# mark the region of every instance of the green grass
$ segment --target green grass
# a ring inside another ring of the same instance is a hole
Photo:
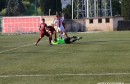
[[[70,36],[76,35],[77,36],[81,36],[84,38],[72,44],[68,44],[58,45],[49,46],[48,39],[47,37],[43,38],[39,44],[37,45],[39,46],[34,46],[34,44],[39,36],[39,34],[17,35],[10,36],[8,35],[0,35],[0,76],[6,76],[10,75],[10,77],[0,77],[0,84],[96,84],[104,82],[107,83],[117,82],[119,83],[121,82],[130,84],[130,74],[120,75],[93,75],[96,74],[117,73],[130,73],[130,31],[125,31],[127,32],[117,32],[95,33],[69,33]],[[22,76],[12,76],[15,75],[44,75],[42,76],[26,76],[28,77]],[[61,75],[63,74],[87,74],[85,75]],[[94,74],[92,75],[86,75],[88,74]],[[58,74],[60,75],[55,75]]]

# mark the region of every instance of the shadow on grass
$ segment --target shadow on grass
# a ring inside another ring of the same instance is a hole
[[[80,44],[85,45],[89,45],[94,44],[92,45],[97,44],[101,44],[99,45],[104,44],[112,44],[125,43],[130,43],[130,40],[113,40],[109,41],[94,41],[82,42],[76,42],[73,44]]]

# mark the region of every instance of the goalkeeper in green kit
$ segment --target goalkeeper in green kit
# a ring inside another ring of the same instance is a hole
[[[55,41],[52,41],[52,44],[70,44],[78,40],[82,39],[82,37],[72,36],[73,37],[68,37],[64,39],[60,38],[57,38],[57,41],[53,42]]]

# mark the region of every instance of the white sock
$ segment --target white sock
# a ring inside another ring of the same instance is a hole
[[[64,34],[61,35],[62,39],[64,39]]]

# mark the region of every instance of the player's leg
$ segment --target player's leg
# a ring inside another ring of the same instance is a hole
[[[65,36],[68,38],[68,35],[66,31],[64,31]]]
[[[71,37],[70,41],[73,42],[77,41],[78,40],[82,39],[82,37],[72,36],[74,37]]]
[[[61,31],[64,33],[62,34],[66,36],[67,39],[68,37],[68,35],[64,27],[61,27]]]
[[[62,39],[65,39],[64,35],[66,34],[62,31],[61,30],[61,35]]]
[[[58,29],[60,33],[60,36],[63,40],[64,38],[64,33],[60,27]]]
[[[43,36],[44,38],[44,32],[42,32],[41,31],[40,36],[36,42],[35,45],[39,44],[38,43],[42,38]]]
[[[66,44],[68,44],[73,43],[71,41],[71,37],[67,37],[69,38],[65,38],[64,40]]]
[[[71,37],[74,38],[78,40],[82,39],[82,37],[75,36]]]
[[[78,40],[76,37],[71,37],[70,40],[72,43]]]
[[[82,39],[82,37],[77,37],[78,40]]]
[[[49,44],[52,45],[51,40],[52,42],[52,35],[50,35],[49,38]]]
[[[47,31],[45,34],[48,38],[49,36],[49,44],[52,45],[51,43],[52,39],[52,34],[49,34]]]
[[[43,37],[39,37],[35,44],[36,46],[38,43],[42,38]]]
[[[51,33],[50,34],[52,35],[52,39],[54,35],[54,41],[58,40],[57,39],[57,35],[56,31],[51,31]]]
[[[57,35],[56,31],[52,32],[54,33],[54,40],[57,41]]]

